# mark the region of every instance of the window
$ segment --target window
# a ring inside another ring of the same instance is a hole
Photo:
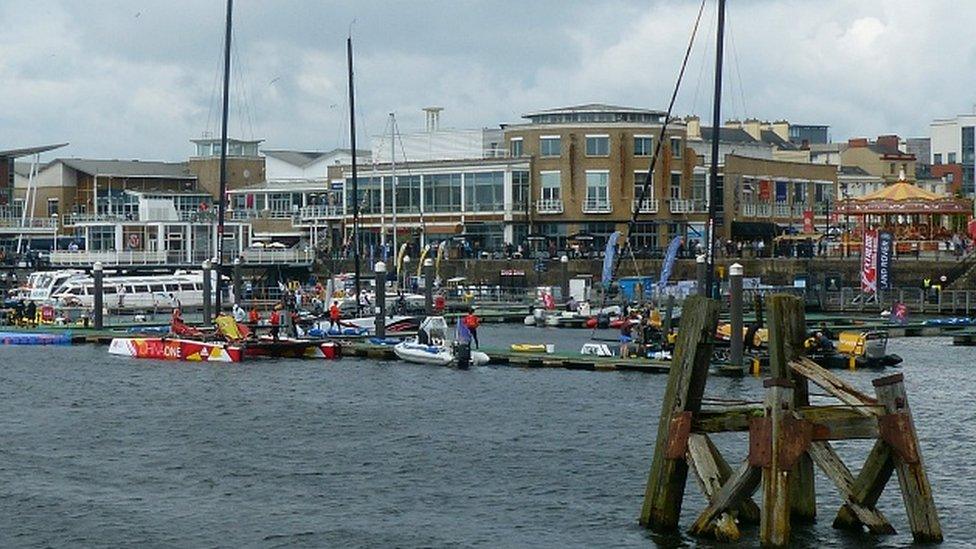
[[[437,174],[424,176],[424,189],[425,199],[424,208],[425,212],[456,212],[461,210],[461,190],[462,182],[460,173],[452,173],[448,174]]]
[[[677,137],[671,137],[670,142],[671,154],[673,158],[678,159],[682,158],[682,146],[681,139]]]
[[[652,137],[645,135],[634,135],[634,156],[650,156],[652,153]]]
[[[605,135],[586,135],[586,156],[609,156],[609,136]]]
[[[955,164],[956,162],[956,153],[954,152],[949,152],[948,154],[947,163],[951,164]]]
[[[396,211],[399,213],[420,213],[421,178],[418,174],[410,176],[396,176],[397,184],[395,191],[396,205]],[[387,195],[394,194],[388,192]]]
[[[517,158],[523,155],[523,138],[513,138],[510,142],[510,152],[511,156]]]
[[[805,205],[807,201],[806,198],[806,186],[805,182],[794,182],[793,197],[793,204],[800,205]]]
[[[93,251],[110,251],[115,250],[115,230],[114,226],[94,226],[90,228],[89,239],[89,249]]]
[[[639,222],[635,224],[634,229],[628,240],[632,242],[636,249],[640,251],[648,250],[654,250],[658,248],[658,227],[656,222]]]
[[[464,175],[465,211],[504,211],[504,200],[503,196],[504,182],[503,172],[497,172],[469,173]]]
[[[815,184],[815,202],[819,204],[832,200],[832,183],[819,183],[819,182]]]
[[[540,156],[545,157],[557,157],[561,155],[561,138],[558,136],[542,136],[540,139]]]
[[[889,173],[893,175],[894,173],[895,175],[895,163],[890,163],[889,168]]]
[[[49,198],[47,201],[47,216],[51,217],[59,214],[59,199],[55,198]]]
[[[540,172],[540,198],[543,200],[561,200],[561,175],[559,171]]]
[[[707,197],[707,182],[708,174],[702,170],[694,170],[692,182],[692,199],[704,203]]]
[[[512,209],[516,211],[525,211],[530,198],[529,183],[529,172],[520,170],[512,172],[513,202]]]
[[[670,175],[670,198],[673,200],[679,200],[682,198],[681,185],[681,172],[672,172]]]
[[[604,210],[609,208],[609,171],[586,171],[586,209],[595,209]]]
[[[647,172],[636,171],[638,172],[634,172],[634,200],[640,199]],[[653,176],[652,179],[651,184],[648,185],[644,199],[646,200],[650,200],[654,198],[654,191]]]
[[[941,165],[942,163],[942,155],[941,153],[938,153],[934,154],[934,164],[937,165]]]

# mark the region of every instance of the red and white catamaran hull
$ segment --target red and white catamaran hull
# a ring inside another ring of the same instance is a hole
[[[221,362],[241,362],[244,353],[242,347],[219,342],[205,342],[181,339],[161,338],[114,338],[111,342],[108,353],[116,355],[163,360],[202,361]]]

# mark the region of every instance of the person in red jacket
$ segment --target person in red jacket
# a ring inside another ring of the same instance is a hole
[[[480,319],[475,315],[473,307],[463,319],[464,326],[468,329],[471,334],[472,341],[474,342],[476,348],[480,348],[480,344],[478,339],[477,330],[480,324]]]
[[[332,305],[329,310],[329,314],[330,324],[329,331],[331,332],[334,328],[337,330],[341,330],[340,322],[341,316],[341,312],[338,301],[334,301]]]
[[[281,313],[280,314],[281,307],[280,305],[276,305],[270,316],[269,320],[270,326],[270,331],[273,338],[276,342],[280,340],[280,335]]]

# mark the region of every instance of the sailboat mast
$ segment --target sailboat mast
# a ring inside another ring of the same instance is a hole
[[[224,254],[224,225],[227,178],[227,158],[229,91],[231,59],[232,22],[233,0],[227,0],[225,41],[222,107],[221,150],[219,173],[219,186],[216,236],[217,240],[216,278],[215,313],[219,315],[222,308],[222,265]]]
[[[715,238],[715,221],[718,201],[722,199],[718,194],[719,137],[721,125],[721,106],[725,12],[725,0],[718,0],[718,17],[716,43],[716,62],[715,66],[712,129],[711,153],[708,192],[708,219],[706,228],[705,249],[706,258],[705,291],[708,298],[713,296]]]
[[[359,240],[359,205],[357,159],[355,120],[353,54],[351,35],[347,40],[348,89],[349,95],[350,136],[352,172],[353,235],[355,286],[358,313],[361,296],[361,274]]]
[[[399,254],[397,238],[397,193],[395,151],[395,114],[391,112],[389,115],[390,117],[391,175],[392,208],[392,252],[397,258]],[[400,267],[397,263],[397,269]]]

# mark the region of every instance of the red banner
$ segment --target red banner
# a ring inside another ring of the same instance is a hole
[[[761,201],[768,202],[771,200],[771,182],[768,180],[759,180],[759,197]]]
[[[876,230],[865,230],[862,245],[861,292],[867,294],[872,294],[876,293],[877,287],[877,265],[878,233]]]
[[[814,224],[814,215],[812,210],[805,210],[803,213],[803,233],[815,233]]]

